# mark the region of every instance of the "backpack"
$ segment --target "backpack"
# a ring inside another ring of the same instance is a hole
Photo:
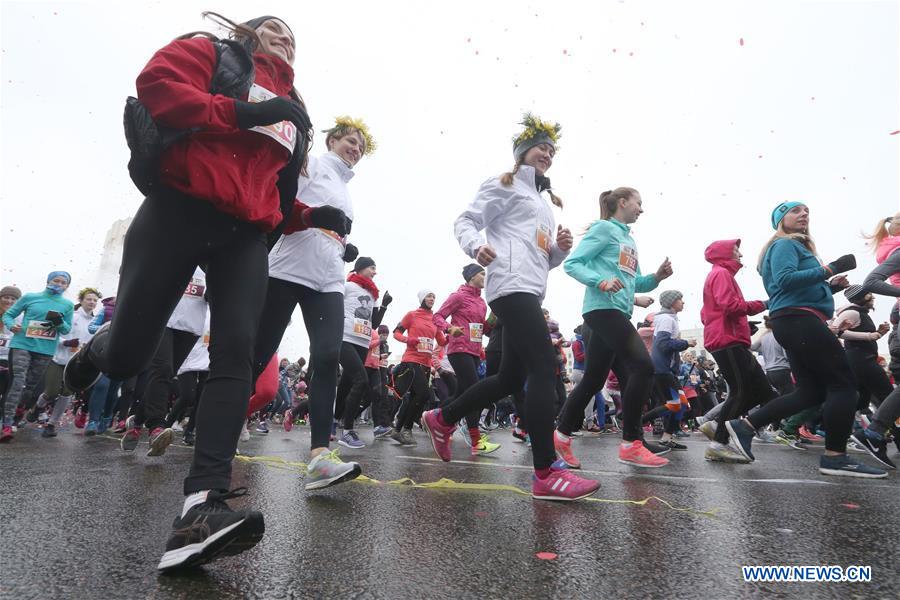
[[[172,129],[158,124],[147,109],[137,98],[130,96],[126,100],[124,112],[124,127],[126,140],[131,154],[128,164],[129,173],[134,184],[145,196],[149,196],[158,184],[159,162],[161,155],[168,147],[200,129]],[[235,98],[245,98],[255,80],[255,66],[250,51],[239,42],[232,40],[212,40],[216,52],[216,64],[209,92]]]

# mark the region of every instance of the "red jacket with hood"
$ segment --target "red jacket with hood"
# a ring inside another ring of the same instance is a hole
[[[459,336],[449,336],[448,354],[463,353],[480,356],[482,348],[482,341],[484,333],[489,333],[491,327],[486,324],[487,305],[481,296],[481,290],[463,283],[456,292],[452,293],[434,315],[433,320],[435,325],[446,333],[451,326],[446,319],[452,319],[452,325],[463,329],[463,334]]]
[[[735,279],[735,275],[743,265],[733,257],[734,248],[740,245],[740,239],[715,241],[706,248],[705,257],[713,266],[705,282],[703,293],[703,306],[701,312],[701,320],[704,326],[704,345],[707,350],[714,351],[733,345],[750,346],[751,336],[747,316],[757,314],[766,310],[766,304],[761,301],[746,301]]]
[[[215,47],[206,37],[173,41],[155,54],[138,77],[136,84],[138,97],[159,124],[176,129],[201,129],[166,149],[160,159],[160,179],[163,184],[193,197],[209,201],[220,211],[256,225],[263,231],[272,231],[282,220],[277,184],[278,172],[288,163],[290,152],[273,139],[255,131],[238,129],[234,99],[221,95],[212,95],[209,91],[217,60]],[[287,96],[292,89],[294,74],[291,66],[274,56],[258,52],[253,55],[255,66],[255,84],[277,95]],[[306,206],[296,203],[295,213]]]

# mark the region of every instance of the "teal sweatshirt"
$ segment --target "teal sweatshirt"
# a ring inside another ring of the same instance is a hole
[[[658,285],[655,275],[642,275],[639,265],[636,245],[630,234],[630,227],[614,219],[597,221],[589,229],[574,251],[564,262],[565,272],[586,286],[583,304],[583,314],[596,310],[616,309],[631,317],[633,310],[635,292],[643,293],[654,290]],[[616,276],[624,285],[623,289],[614,294],[601,291],[597,287],[600,282]]]
[[[19,314],[23,312],[22,330],[14,335],[9,345],[10,349],[20,349],[51,356],[55,354],[57,347],[57,341],[59,334],[66,334],[71,330],[74,307],[73,303],[60,295],[50,293],[45,290],[41,292],[26,294],[4,313],[2,319],[5,326],[10,329],[15,325],[14,320]],[[57,328],[43,326],[49,311],[55,311],[63,315],[63,323]]]
[[[781,238],[772,243],[767,250],[761,265],[761,273],[764,285],[769,297],[768,309],[771,314],[779,310],[790,307],[803,307],[815,309],[830,318],[834,311],[833,295],[827,280],[831,274],[821,263],[816,256],[800,243],[789,238]]]

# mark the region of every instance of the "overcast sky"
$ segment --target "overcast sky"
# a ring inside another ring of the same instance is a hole
[[[351,241],[379,264],[378,285],[396,298],[385,320],[392,326],[417,305],[416,290],[433,287],[441,303],[461,282],[461,268],[468,262],[453,238],[452,223],[485,179],[512,166],[511,141],[523,110],[563,125],[559,151],[549,175],[567,206],[555,218],[578,234],[598,215],[598,193],[623,184],[642,191],[645,212],[633,230],[644,271],[652,271],[668,255],[676,274],[661,287],[685,292],[684,328],[697,327],[705,275],[704,248],[713,240],[740,237],[748,266],[737,277],[748,298],[763,298],[762,281],[755,271],[756,255],[770,234],[769,213],[783,199],[803,200],[811,207],[811,228],[825,261],[853,251],[861,266],[850,277],[858,283],[875,264],[859,234],[898,209],[898,151],[900,122],[898,2],[725,1],[503,2],[345,2],[3,2],[0,103],[2,235],[2,284],[15,283],[27,292],[42,289],[47,271],[62,267],[73,272],[73,290],[93,283],[107,229],[114,220],[133,215],[142,198],[129,179],[121,110],[138,74],[154,52],[180,33],[215,27],[199,15],[209,9],[241,21],[266,13],[282,17],[297,34],[296,85],[307,102],[317,131],[328,127],[335,115],[348,114],[366,119],[378,141],[378,152],[360,162],[350,186],[356,217]],[[558,269],[551,274],[547,305],[568,336],[579,321],[583,287]],[[308,342],[298,313],[281,349],[290,356],[306,355]],[[876,319],[886,319],[891,300],[879,298]],[[322,153],[324,136],[318,134],[313,153]]]

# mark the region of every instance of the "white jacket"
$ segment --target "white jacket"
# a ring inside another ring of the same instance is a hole
[[[376,307],[375,299],[368,290],[351,281],[347,281],[345,285],[344,310],[344,330],[343,341],[368,349],[369,344],[372,338],[372,326],[371,322],[373,311]]]
[[[200,336],[188,355],[185,359],[178,371],[178,375],[187,372],[209,371],[209,330]]]
[[[345,267],[343,259],[346,240],[332,231],[316,228],[305,230],[282,236],[275,245],[269,255],[269,276],[275,278],[299,284],[320,292],[344,292]],[[329,152],[319,157],[311,157],[308,166],[309,178],[300,176],[297,198],[310,207],[328,205],[341,209],[349,219],[353,219],[352,204],[347,185],[355,174],[337,154]]]
[[[71,329],[69,333],[59,336],[56,351],[52,359],[57,365],[65,366],[78,349],[89,341],[94,336],[88,332],[88,326],[94,318],[94,314],[84,311],[86,310],[82,307],[73,312]],[[80,343],[75,347],[67,347],[62,345],[62,342],[73,339],[78,339]]]
[[[479,247],[487,243],[495,250],[497,257],[487,269],[485,298],[487,302],[515,293],[530,293],[544,299],[549,270],[560,265],[569,253],[559,249],[556,243],[556,225],[551,207],[536,189],[534,168],[523,164],[515,175],[511,186],[504,186],[496,176],[483,183],[476,197],[454,223],[455,235],[464,252],[474,259]],[[486,230],[486,242],[481,234],[480,230]]]
[[[169,319],[166,326],[172,329],[188,332],[198,336],[203,335],[207,312],[207,303],[204,297],[206,290],[206,280],[204,271],[197,267],[191,281],[187,286]]]

